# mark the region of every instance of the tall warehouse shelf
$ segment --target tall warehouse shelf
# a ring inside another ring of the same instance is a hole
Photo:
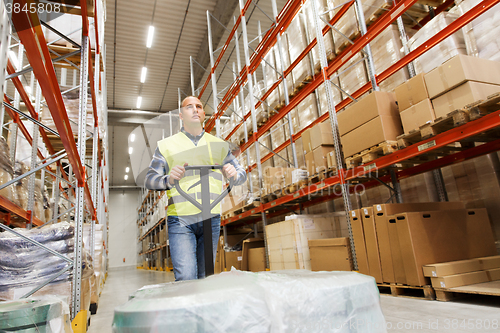
[[[2,68],[6,70],[6,77],[1,79],[4,95],[0,119],[2,132],[2,182],[0,186],[1,234],[0,241],[7,252],[12,251],[13,266],[25,268],[23,277],[3,282],[1,300],[56,294],[64,296],[70,301],[71,319],[76,318],[74,325],[86,325],[86,314],[91,304],[96,307],[106,272],[107,230],[108,166],[106,126],[107,126],[105,49],[102,45],[105,11],[103,1],[83,1],[78,7],[56,2],[39,4],[34,12],[22,8],[34,8],[32,3],[17,1],[6,5],[2,2],[0,7],[7,10],[12,24],[2,24],[1,36]],[[36,264],[24,256],[19,258],[8,245],[16,246],[22,244],[36,256],[48,252],[58,257],[55,261],[52,255]],[[80,26],[76,31],[68,31],[73,26]],[[49,237],[50,233],[58,235],[56,240]],[[57,241],[63,241],[65,246],[57,246]]]
[[[241,161],[246,166],[249,176],[256,171],[257,179],[253,186],[263,190],[263,165],[274,166],[277,161],[285,160],[285,166],[298,167],[296,149],[290,149],[309,130],[329,119],[335,147],[332,165],[337,166],[310,178],[307,182],[278,191],[279,195],[252,195],[253,199],[260,196],[260,200],[244,205],[223,217],[224,234],[228,226],[252,225],[262,220],[265,229],[267,219],[304,209],[339,197],[343,198],[353,257],[356,258],[349,214],[351,210],[351,196],[361,188],[368,189],[382,184],[389,188],[397,203],[402,201],[399,180],[432,171],[440,201],[446,201],[446,194],[439,169],[463,161],[494,152],[499,151],[498,128],[498,98],[492,97],[482,104],[471,105],[441,122],[433,122],[425,134],[401,135],[386,154],[376,154],[369,159],[354,159],[351,153],[344,158],[336,114],[371,92],[380,90],[379,86],[405,71],[403,82],[416,75],[414,66],[422,66],[418,59],[475,20],[499,2],[494,0],[470,2],[460,7],[461,12],[454,11],[455,17],[435,33],[428,35],[418,43],[414,39],[410,48],[406,34],[426,29],[435,15],[447,15],[453,1],[438,2],[431,10],[414,0],[385,3],[366,18],[361,1],[352,1],[320,9],[319,1],[288,1],[279,14],[274,7],[271,27],[249,43],[245,16],[251,2],[240,2],[241,13],[230,32],[226,42],[220,49],[212,51],[210,17],[208,13],[209,39],[211,66],[203,86],[196,90],[192,83],[192,93],[204,98],[211,80],[212,84],[211,100],[204,102],[216,112],[206,121],[205,130],[240,145]],[[314,38],[306,38],[305,48],[293,59],[284,60],[282,43],[293,21],[302,15],[307,15],[306,9],[310,12],[315,36],[324,36],[319,42]],[[402,39],[401,56],[384,67],[377,66],[380,57],[374,57],[369,47],[388,29],[394,29]],[[312,95],[318,96],[320,90],[322,95],[328,96],[323,102],[328,112],[318,113],[318,117],[300,128],[292,128],[293,118],[287,117],[298,108],[305,99]],[[238,71],[233,63],[234,82],[220,91],[217,87],[216,73],[231,67],[220,63],[233,40],[236,48]],[[344,75],[364,61],[366,80],[352,90],[339,83]],[[341,35],[339,24],[351,19],[347,13],[355,14],[358,19],[357,32],[339,37],[340,42],[327,54],[331,34]],[[295,68],[303,62],[310,62],[309,76],[299,78],[298,89],[289,90]],[[273,130],[282,125],[287,138],[275,147],[261,149],[266,138],[273,137]],[[262,89],[256,77],[257,72],[265,80],[266,69],[275,66],[276,79],[265,82]],[[243,37],[244,67],[240,65],[238,40]],[[233,113],[230,121],[221,126],[219,117]],[[268,111],[264,122],[257,119],[263,108]],[[253,161],[248,158],[250,150],[255,150]],[[271,102],[272,94],[281,96]],[[256,47],[249,45],[259,39]],[[465,113],[468,120],[459,119]],[[430,70],[416,69],[420,73]],[[418,21],[410,15],[418,15]]]

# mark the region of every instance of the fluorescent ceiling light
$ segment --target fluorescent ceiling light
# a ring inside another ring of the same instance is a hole
[[[142,69],[140,81],[142,83],[144,83],[146,78],[147,71],[147,67],[142,67]]]
[[[140,96],[138,96],[136,107],[137,108],[139,109],[141,106],[142,101],[142,97]]]
[[[128,179],[128,175],[125,175],[124,178],[126,181]]]
[[[129,154],[132,154],[133,152],[133,147],[129,147]]]
[[[135,141],[135,135],[133,132],[130,136],[130,141],[133,142]]]
[[[126,171],[125,169],[126,173],[128,173],[130,169],[129,167],[126,167]]]
[[[151,48],[154,34],[154,26],[149,26],[149,28],[147,40],[147,45],[146,43],[147,48]]]

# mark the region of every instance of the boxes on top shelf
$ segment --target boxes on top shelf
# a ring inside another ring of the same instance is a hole
[[[429,50],[418,58],[413,62],[416,73],[426,73],[437,67],[449,59],[459,54],[466,54],[466,50],[463,32],[459,30]],[[426,24],[408,41],[408,45],[411,51],[414,50],[438,33],[458,18],[458,15],[447,12],[442,12],[434,17],[433,19]]]

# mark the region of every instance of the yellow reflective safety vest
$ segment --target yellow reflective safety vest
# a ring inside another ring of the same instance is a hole
[[[158,146],[159,150],[166,160],[170,169],[177,165],[182,166],[186,163],[191,166],[202,165],[213,165],[217,164],[222,165],[228,154],[229,149],[228,145],[225,141],[207,133],[204,133],[197,146],[182,131],[172,136],[164,139],[158,142]],[[179,194],[174,185],[170,190],[167,190],[168,202],[167,216],[181,216],[194,215],[202,212],[196,207],[185,198]],[[193,184],[200,181],[199,170],[188,170],[179,182],[181,189],[201,203],[201,183],[189,189]],[[217,198],[221,193],[223,188],[223,176],[221,170],[212,170],[209,177],[211,202]],[[212,209],[211,213],[219,215],[222,212],[220,203]]]

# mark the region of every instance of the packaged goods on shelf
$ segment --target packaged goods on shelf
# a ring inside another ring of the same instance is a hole
[[[117,333],[135,331],[139,328],[143,328],[147,331],[199,331],[208,332],[216,330],[223,332],[286,332],[291,327],[300,332],[311,331],[317,332],[324,331],[323,327],[342,327],[350,323],[369,323],[370,332],[376,333],[385,332],[386,325],[380,306],[380,296],[372,278],[353,272],[320,272],[298,271],[270,272],[248,272],[233,270],[199,280],[187,281],[182,284],[167,284],[143,287],[134,294],[127,303],[115,309],[113,331]],[[235,298],[241,306],[234,307]],[[294,285],[293,292],[289,287]],[[201,291],[193,294],[193,290]]]
[[[395,25],[391,25],[377,36],[374,39],[370,44],[373,57],[376,74],[379,74],[394,64],[405,55],[401,52],[402,46],[401,40],[399,36],[399,31]],[[378,85],[382,91],[394,91],[395,88],[410,78],[409,76],[406,67],[393,74]]]
[[[43,222],[45,222],[45,214],[44,209],[49,207],[48,206],[48,201],[46,197],[43,192],[45,192],[44,186],[42,180],[36,178],[35,183],[34,194],[35,198],[34,203],[34,212],[35,216]]]
[[[266,234],[269,254],[270,270],[293,269],[311,269],[310,262],[310,257],[308,245],[308,240],[315,239],[331,238],[335,237],[335,224],[333,218],[325,215],[294,215],[287,216],[285,221],[272,224],[266,226]]]
[[[396,87],[395,92],[396,97],[400,113],[405,110],[412,106],[417,104],[425,99],[429,99],[430,97],[428,92],[424,73],[420,73],[407,81]]]
[[[5,139],[2,135],[0,138],[0,185],[8,182],[13,179],[14,171],[10,157],[9,148]],[[10,186],[0,190],[0,195],[13,202],[14,196],[12,186]]]
[[[465,41],[467,48],[467,54],[490,60],[500,61],[500,42],[497,37],[500,33],[500,5],[496,5],[462,28],[465,36]],[[478,0],[465,0],[461,1],[456,1],[458,13],[462,15],[480,3]]]
[[[292,62],[296,60],[308,45],[304,29],[301,20],[301,15],[297,15],[292,21],[286,31],[288,38],[288,51]],[[300,61],[292,71],[295,91],[304,84],[306,80],[308,81],[312,80],[313,71],[312,68],[312,60],[308,55],[302,60]]]
[[[300,123],[298,129],[295,133],[299,130],[301,130],[310,124],[316,119],[318,118],[318,112],[316,98],[314,94],[310,94],[302,101],[298,105],[296,109],[297,111],[297,115],[300,119]],[[295,131],[295,125],[294,128]]]
[[[459,54],[466,54],[466,49],[463,32],[459,30],[429,50],[418,58],[413,62],[416,73],[426,73],[437,67],[449,59]],[[448,12],[442,12],[436,16],[423,27],[408,41],[408,45],[411,51],[413,51],[454,21],[459,16]]]
[[[405,133],[409,133],[411,130],[418,129],[419,127],[436,119],[436,115],[430,99],[424,99],[424,100],[409,108],[404,110],[400,113],[403,127]]]
[[[352,94],[368,82],[368,77],[364,61],[361,55],[358,54],[353,57],[345,64],[339,69],[338,73],[342,73],[339,76],[340,87],[348,94]],[[348,96],[344,96],[345,99]],[[344,73],[341,72],[345,71]]]
[[[353,266],[351,249],[348,237],[343,237],[341,238],[333,238],[325,239],[309,240],[308,244],[310,252],[311,262],[311,271],[352,271],[354,267]]]
[[[289,68],[291,63],[288,50],[287,52],[288,43],[288,39],[286,34],[281,34],[281,55],[280,50],[277,43],[272,49],[275,53],[275,61],[277,66],[276,69],[279,73],[284,72],[288,68]],[[285,79],[287,84],[288,94],[292,93],[294,88],[292,75],[288,75]],[[283,101],[284,97],[284,94],[281,94]],[[283,56],[283,63],[281,60]],[[277,76],[280,77],[280,75]]]
[[[316,14],[313,10],[312,6],[312,2],[306,2],[303,6],[303,11],[304,15],[302,17],[304,23],[304,27],[307,32],[307,39],[309,43],[316,38],[315,19]],[[323,36],[325,48],[326,53],[328,58],[332,60],[336,54],[335,49],[331,32],[329,32]],[[315,67],[320,63],[319,52],[319,48],[317,44],[310,53],[313,59],[313,63]],[[316,5],[319,11],[325,11],[327,8],[327,4],[325,0],[321,0],[316,1]],[[326,25],[323,21],[319,21],[322,27]],[[324,15],[322,19],[329,20]],[[345,14],[344,17],[347,15],[349,14]]]
[[[319,99],[320,108],[319,112],[319,116],[329,112],[328,103],[326,92],[325,83],[323,83],[318,87],[317,91],[317,95]],[[332,82],[336,84],[332,85],[333,97],[333,101],[334,105],[335,105],[339,104],[342,100],[342,95],[340,91],[337,87],[339,87],[340,87],[340,83],[338,78],[334,78]]]
[[[28,205],[28,185],[29,177],[25,177],[15,183],[14,188],[14,203],[23,209],[27,211]],[[20,161],[16,161],[14,167],[14,174],[16,178],[29,171],[31,169],[25,163]]]
[[[305,158],[302,141],[303,143],[302,137],[301,137],[294,141],[297,157],[297,161],[299,169],[300,168],[305,167]],[[291,157],[291,161],[293,164],[293,153],[292,148],[293,147],[289,146],[286,148],[287,154],[287,155]]]

